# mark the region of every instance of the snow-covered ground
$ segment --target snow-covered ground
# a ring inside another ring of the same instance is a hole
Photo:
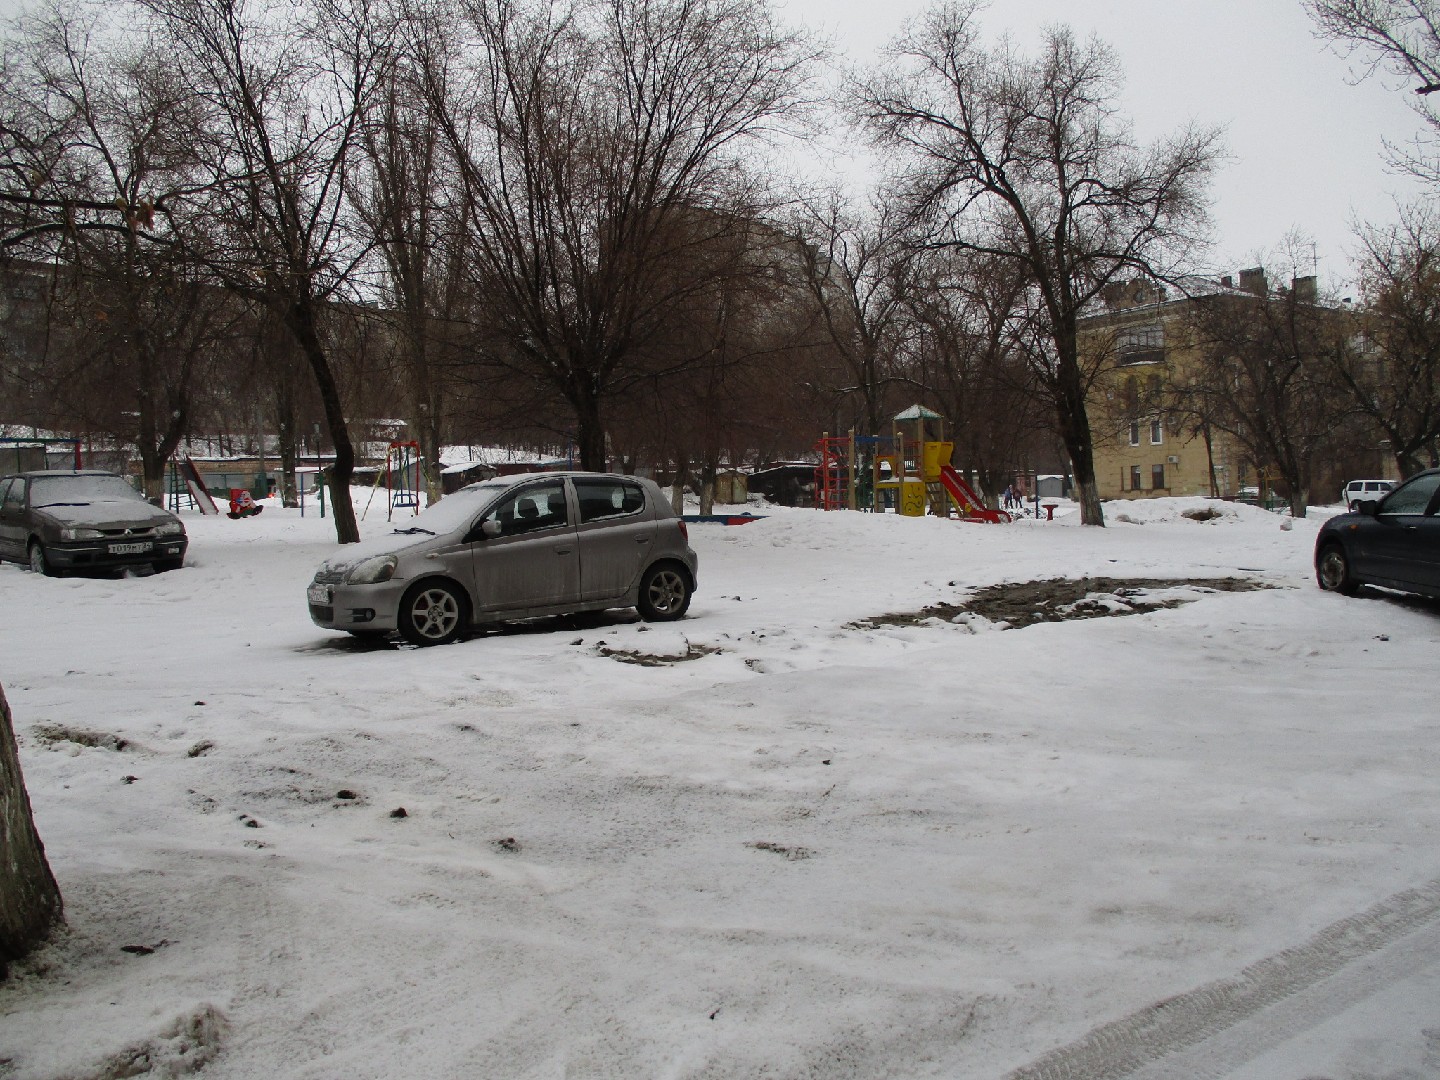
[[[1109,505],[1110,528],[1082,529],[1073,515],[1001,526],[777,508],[748,526],[692,525],[702,584],[686,621],[648,626],[622,616],[597,628],[544,622],[435,649],[369,648],[310,625],[303,592],[315,566],[335,548],[329,521],[275,507],[244,521],[187,516],[192,542],[185,570],[142,579],[47,579],[0,565],[0,661],[38,827],[65,896],[68,931],[0,990],[0,1078],[200,1075],[217,1078],[1044,1077],[1414,1078],[1440,1076],[1440,718],[1434,688],[1440,605],[1369,594],[1350,600],[1318,591],[1309,571],[1316,518],[1296,522],[1242,505],[1203,523],[1180,516],[1199,499]],[[1273,589],[1195,593],[1193,603],[1152,613],[1002,629],[981,620],[855,627],[856,620],[963,598],[991,583],[1078,576],[1249,577]],[[628,651],[686,661],[626,663]],[[372,508],[365,535],[390,528]]]

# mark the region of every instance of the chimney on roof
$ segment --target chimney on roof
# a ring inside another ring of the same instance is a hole
[[[1263,297],[1268,293],[1268,286],[1264,269],[1260,267],[1243,269],[1239,273],[1239,288]]]
[[[1311,304],[1317,303],[1318,293],[1317,278],[1313,275],[1292,278],[1292,292],[1297,302]]]
[[[1225,275],[1220,278],[1220,285],[1224,288],[1234,288],[1234,281],[1232,275]]]

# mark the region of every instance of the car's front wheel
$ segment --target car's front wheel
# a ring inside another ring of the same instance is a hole
[[[37,540],[30,543],[28,551],[30,571],[47,576],[58,576],[58,571],[49,563],[42,544]]]
[[[691,590],[688,577],[674,564],[661,564],[648,569],[641,583],[637,605],[640,616],[647,621],[669,621],[681,618],[688,609],[691,597]]]
[[[1323,590],[1336,592],[1346,595],[1353,595],[1358,591],[1359,583],[1353,576],[1347,555],[1341,545],[1332,543],[1325,546],[1320,552],[1316,562],[1316,570],[1317,582]]]
[[[418,646],[442,645],[452,642],[458,638],[465,628],[467,606],[464,598],[456,587],[444,582],[432,581],[419,583],[406,592],[401,601],[397,622],[400,634],[406,641]]]
[[[180,569],[183,564],[183,557],[179,558],[168,558],[155,560],[152,565],[154,572],[159,573],[171,572]]]

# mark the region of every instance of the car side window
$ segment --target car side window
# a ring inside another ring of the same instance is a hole
[[[0,479],[0,507],[3,507],[9,490],[13,481],[9,478]]]
[[[24,481],[19,478],[13,478],[3,494],[3,504],[7,510],[21,510],[23,505]]]
[[[565,525],[569,522],[563,480],[549,483],[529,486],[504,500],[487,515],[487,519],[500,523],[502,536],[516,535]]]
[[[1381,507],[1381,512],[1386,515],[1399,514],[1415,515],[1423,514],[1440,486],[1440,473],[1416,478],[1396,489],[1386,498]]]
[[[645,503],[643,491],[638,484],[624,479],[578,478],[574,480],[580,506],[580,522],[584,524],[594,521],[637,514],[643,508]]]

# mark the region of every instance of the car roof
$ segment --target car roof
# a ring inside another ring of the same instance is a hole
[[[64,477],[91,476],[118,476],[119,474],[109,470],[95,470],[33,470],[0,476],[0,479],[21,478]]]

